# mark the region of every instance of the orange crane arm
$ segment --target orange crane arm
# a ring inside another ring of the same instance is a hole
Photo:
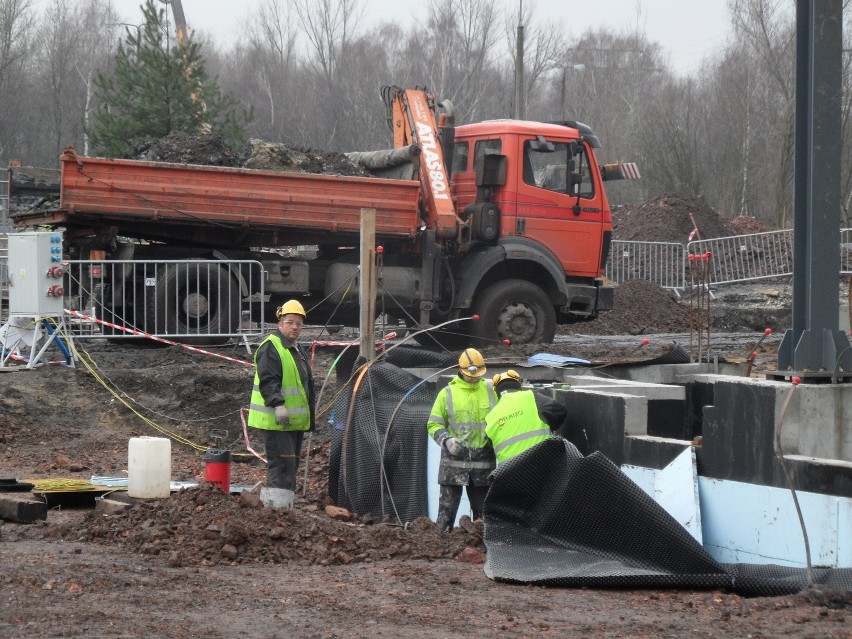
[[[415,144],[420,150],[419,158],[420,166],[419,175],[427,216],[426,223],[428,227],[434,229],[438,238],[447,239],[458,239],[460,232],[461,220],[456,216],[454,203],[450,192],[449,173],[440,140],[438,123],[435,116],[433,96],[429,96],[422,90],[409,90],[397,89],[392,96],[392,124],[394,135],[394,148]]]

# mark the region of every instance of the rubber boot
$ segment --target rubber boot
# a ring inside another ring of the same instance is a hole
[[[289,509],[293,507],[294,491],[280,488],[272,488],[262,487],[260,494],[260,499],[263,505],[268,508],[276,508]]]

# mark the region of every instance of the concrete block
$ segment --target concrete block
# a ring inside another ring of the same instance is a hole
[[[31,523],[38,520],[47,520],[47,503],[43,500],[36,498],[30,493],[0,493],[0,518],[10,521],[22,523]]]
[[[121,501],[104,497],[95,500],[95,511],[104,514],[111,514],[124,511],[130,508],[131,504]]]

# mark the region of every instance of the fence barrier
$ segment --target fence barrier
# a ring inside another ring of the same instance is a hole
[[[65,307],[95,317],[106,324],[77,320],[71,321],[71,331],[74,336],[101,335],[122,340],[135,337],[109,325],[126,326],[147,334],[197,344],[225,343],[229,338],[255,336],[264,334],[264,271],[260,262],[244,260],[222,261],[191,260],[167,261],[64,261],[66,270]]]
[[[120,329],[125,327],[147,335],[153,335],[184,343],[199,345],[222,344],[233,338],[240,338],[247,343],[249,338],[265,335],[265,273],[260,262],[245,260],[221,261],[192,260],[114,261],[92,261],[72,260],[64,262],[65,308],[99,320],[94,321],[72,316],[66,319],[67,330],[76,339],[90,337],[108,337],[115,340],[142,339],[138,336]],[[6,268],[6,253],[0,253],[0,264]],[[4,301],[3,316],[8,315],[8,310]]]
[[[686,263],[689,255],[702,256],[709,253],[707,285],[718,285],[759,280],[793,275],[793,230],[774,231],[693,241],[687,244],[637,241],[613,241],[606,272],[608,278],[618,283],[633,279],[646,279],[666,289],[679,290],[686,287]],[[846,275],[852,274],[852,228],[841,229],[840,254],[840,273]]]
[[[6,233],[0,233],[0,316],[4,315],[5,302],[8,298],[8,242]]]
[[[614,240],[612,244],[605,274],[608,279],[621,283],[633,279],[643,279],[657,284],[663,288],[679,290],[685,288],[686,246],[680,243],[640,241],[622,241]]]

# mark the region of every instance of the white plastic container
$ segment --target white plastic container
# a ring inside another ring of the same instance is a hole
[[[171,444],[170,439],[144,436],[130,439],[128,449],[128,497],[146,499],[165,498],[170,496],[171,470]]]

